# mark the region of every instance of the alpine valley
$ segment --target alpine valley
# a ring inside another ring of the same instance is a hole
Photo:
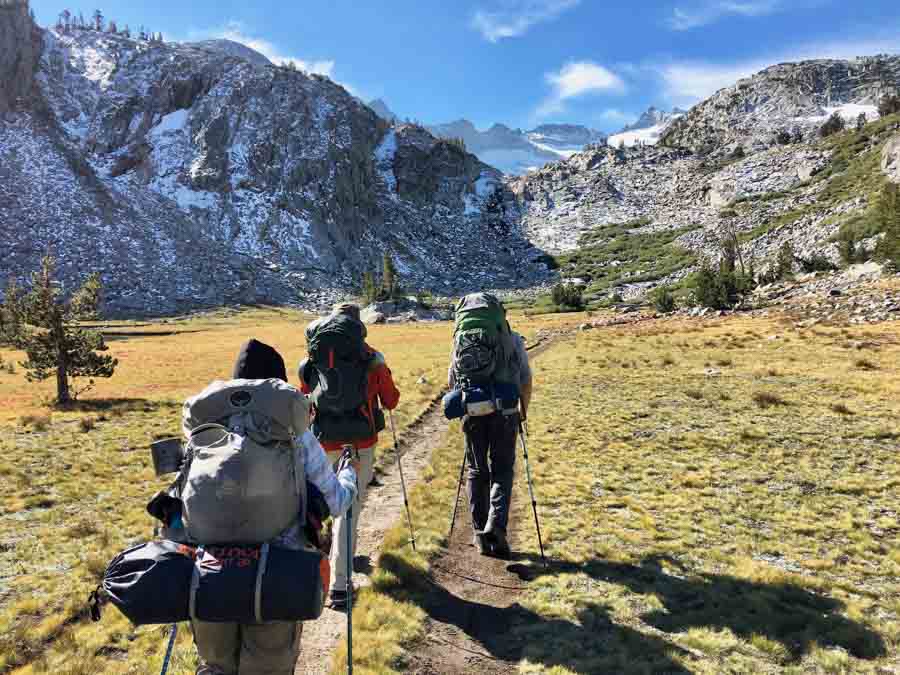
[[[787,241],[801,258],[818,254],[837,261],[836,234],[843,225],[863,222],[886,181],[900,181],[900,115],[879,119],[878,103],[900,91],[900,56],[881,56],[778,64],[722,90],[687,111],[650,111],[636,124],[610,137],[582,126],[552,124],[521,132],[499,124],[480,132],[467,120],[427,127],[398,120],[380,100],[370,107],[327,78],[270,63],[263,55],[234,42],[169,43],[80,28],[44,29],[34,24],[23,0],[0,1],[0,224],[6,245],[0,257],[0,274],[25,279],[50,249],[68,287],[95,270],[101,273],[108,312],[123,315],[169,314],[226,304],[276,303],[320,307],[360,284],[362,275],[389,251],[407,288],[448,296],[485,288],[513,290],[544,287],[560,276],[578,276],[597,292],[639,297],[658,284],[677,282],[718,253],[723,232],[737,233],[744,255],[763,269]],[[659,255],[632,259],[617,249],[585,266],[577,260],[578,248],[624,238],[653,242]],[[818,129],[835,112],[858,130],[822,139]],[[880,233],[862,227],[863,245],[871,245]]]

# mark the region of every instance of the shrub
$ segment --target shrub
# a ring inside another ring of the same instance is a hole
[[[878,213],[884,229],[884,235],[877,245],[875,251],[875,256],[896,270],[900,270],[900,186],[893,184],[887,184],[884,189],[879,200]]]
[[[858,243],[856,234],[853,228],[845,225],[841,227],[838,233],[838,248],[840,257],[844,264],[851,265],[861,261],[865,256],[865,251]]]
[[[724,263],[716,270],[706,266],[696,273],[693,278],[694,293],[697,301],[702,306],[718,310],[730,309],[738,304],[743,294],[752,289],[752,281],[749,276],[738,272]]]
[[[551,291],[552,303],[558,307],[580,310],[584,307],[583,292],[582,287],[572,284],[564,284],[560,283],[555,285]]]
[[[861,370],[868,371],[874,371],[879,369],[878,364],[868,359],[862,358],[856,360],[854,364],[856,368]]]
[[[745,158],[746,154],[743,146],[739,145],[734,148],[730,154],[730,158],[734,160],[739,160]]]
[[[753,394],[752,400],[761,408],[764,409],[776,406],[783,406],[788,404],[783,398],[776,394],[769,392],[757,392]]]
[[[822,272],[833,271],[837,269],[836,265],[828,258],[822,254],[818,253],[814,253],[808,259],[798,258],[798,261],[804,273]]]
[[[831,406],[831,410],[836,413],[841,415],[850,416],[854,414],[852,410],[844,403],[836,403]]]
[[[842,132],[845,128],[845,121],[838,112],[834,112],[829,118],[820,128],[820,135],[822,138],[826,138],[837,133]]]
[[[792,140],[792,136],[788,131],[784,130],[780,130],[776,135],[775,140],[780,145],[787,145],[791,144]]]
[[[788,278],[792,276],[796,258],[793,247],[790,241],[785,241],[780,248],[778,254],[775,267],[775,272],[779,280]]]
[[[79,423],[79,427],[83,433],[87,433],[95,428],[95,420],[90,417],[83,417]]]
[[[653,291],[651,295],[651,300],[656,311],[662,314],[667,314],[676,310],[676,301],[668,286],[661,286]]]

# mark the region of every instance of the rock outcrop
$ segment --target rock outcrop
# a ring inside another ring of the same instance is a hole
[[[769,147],[776,132],[783,131],[813,135],[832,112],[837,112],[851,122],[861,113],[866,114],[869,122],[878,117],[877,104],[881,97],[900,91],[900,56],[875,56],[848,60],[817,60],[775,65],[718,92],[692,109],[672,125],[661,141],[665,145],[690,148],[695,151],[729,151],[740,144],[747,151]]]
[[[900,183],[900,135],[897,135],[888,142],[883,149],[881,167],[883,172],[887,175],[888,179],[895,183]]]
[[[0,0],[0,114],[30,104],[34,93],[34,77],[40,55],[42,41],[40,31],[31,18],[27,0]]]

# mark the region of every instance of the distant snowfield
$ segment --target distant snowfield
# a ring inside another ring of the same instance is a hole
[[[825,114],[820,116],[812,116],[801,119],[810,122],[824,122],[836,112],[846,121],[854,121],[858,118],[860,114],[865,114],[868,121],[873,121],[880,118],[877,106],[868,104],[847,103],[836,107],[824,107]]]
[[[659,124],[648,128],[630,131],[612,135],[608,139],[608,145],[612,147],[617,147],[624,142],[625,147],[631,147],[639,142],[646,145],[656,145],[670,124]]]

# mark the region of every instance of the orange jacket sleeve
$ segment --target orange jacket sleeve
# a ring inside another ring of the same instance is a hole
[[[373,391],[376,392],[382,406],[390,410],[395,409],[399,402],[400,397],[400,393],[393,380],[392,373],[386,364],[379,364],[372,373],[374,384]]]

